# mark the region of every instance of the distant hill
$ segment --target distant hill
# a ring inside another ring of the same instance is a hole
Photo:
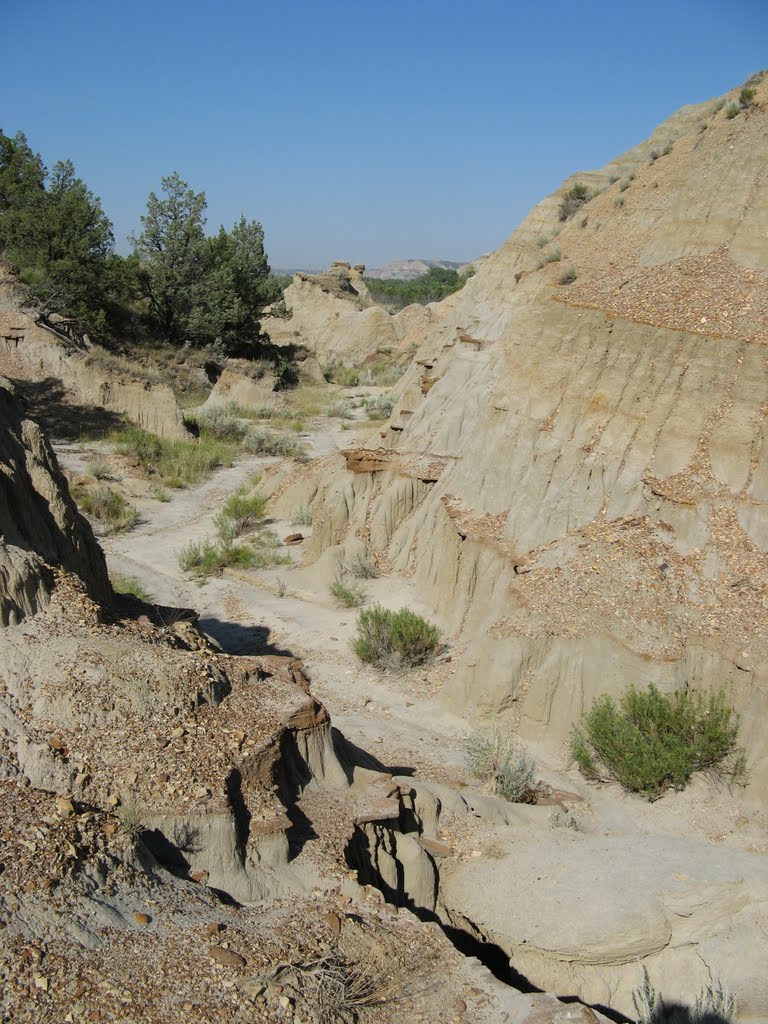
[[[392,261],[381,267],[366,269],[365,277],[375,279],[393,279],[410,280],[426,274],[430,268],[437,267],[460,271],[467,266],[469,261],[453,261],[438,259],[408,259]]]

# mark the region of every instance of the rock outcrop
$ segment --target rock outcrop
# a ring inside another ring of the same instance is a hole
[[[53,588],[53,566],[60,566],[78,575],[84,583],[88,594],[96,600],[105,600],[111,592],[104,557],[87,522],[77,509],[48,442],[38,425],[25,417],[11,383],[0,376],[0,553],[0,625],[17,622],[47,605]]]
[[[381,348],[391,349],[398,345],[399,339],[393,317],[382,307],[373,302],[364,283],[360,269],[351,267],[348,263],[335,262],[327,272],[318,275],[296,274],[291,285],[285,291],[285,304],[293,312],[289,320],[269,322],[270,339],[277,345],[303,345],[323,364],[336,361],[350,365],[358,365]]]

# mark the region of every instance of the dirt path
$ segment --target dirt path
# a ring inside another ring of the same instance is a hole
[[[361,665],[349,649],[357,614],[354,609],[338,609],[327,590],[309,589],[304,574],[300,581],[297,566],[300,550],[289,548],[294,564],[261,570],[228,571],[199,585],[178,569],[178,553],[186,544],[214,536],[213,518],[232,492],[278,460],[249,456],[193,488],[168,492],[168,501],[160,502],[140,493],[130,493],[141,519],[130,532],[102,539],[111,573],[138,579],[155,602],[197,609],[202,627],[230,653],[292,653],[304,659],[315,693],[327,705],[334,723],[350,741],[368,750],[386,766],[424,771],[434,778],[455,781],[461,777],[463,762],[460,740],[467,728],[461,720],[436,709],[433,702],[419,694],[427,689],[428,675],[419,671],[399,677],[387,676]],[[391,607],[407,606],[425,614],[429,613],[408,581],[391,575],[366,582],[369,599]],[[336,423],[325,421],[306,438],[314,456],[349,445],[350,434]],[[72,445],[58,447],[59,458],[70,472],[85,472],[94,450]],[[270,524],[281,539],[297,529],[287,522],[276,521]]]

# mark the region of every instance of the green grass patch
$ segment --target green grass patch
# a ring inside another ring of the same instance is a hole
[[[166,487],[177,488],[197,483],[206,478],[219,466],[231,466],[239,448],[239,442],[212,436],[201,422],[199,439],[169,440],[134,427],[128,427],[110,437],[116,444],[116,449],[120,454],[136,459],[148,474],[161,477]]]
[[[202,580],[212,575],[219,576],[226,567],[248,568],[256,564],[256,552],[249,544],[222,541],[214,542],[208,540],[198,542],[191,542],[179,551],[178,563],[181,570],[192,574]]]
[[[701,771],[742,782],[746,780],[745,752],[737,745],[739,719],[722,692],[707,696],[682,690],[664,694],[652,684],[644,691],[630,686],[617,703],[608,695],[600,696],[571,733],[571,751],[582,773],[589,779],[618,782],[628,791],[641,793],[650,800],[658,799],[668,788],[683,789],[695,771]]]
[[[138,511],[121,494],[105,486],[91,488],[77,487],[72,490],[72,495],[81,510],[90,518],[96,521],[102,527],[104,534],[112,534],[125,531],[134,526],[138,519]]]
[[[348,583],[341,577],[337,577],[329,586],[330,592],[339,606],[347,608],[358,607],[364,603],[367,596],[365,590],[360,584],[354,583]]]
[[[152,597],[137,577],[116,574],[110,577],[113,589],[117,594],[129,594],[146,603],[152,603]]]
[[[361,661],[383,668],[397,669],[412,667],[426,663],[433,658],[441,638],[439,629],[420,616],[406,608],[394,612],[377,604],[360,612],[357,621],[357,635],[352,641],[352,649]]]

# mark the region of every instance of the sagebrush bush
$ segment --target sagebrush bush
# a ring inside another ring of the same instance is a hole
[[[489,730],[478,731],[465,738],[464,745],[467,767],[472,774],[488,784],[493,792],[512,802],[519,802],[525,799],[534,788],[535,764],[516,744],[512,738],[497,724]]]
[[[236,414],[226,407],[220,406],[215,406],[207,410],[198,413],[193,417],[187,417],[187,422],[196,424],[201,434],[206,434],[217,439],[236,442],[241,442],[248,428],[240,420]],[[238,407],[234,408],[239,412]]]
[[[276,433],[262,428],[251,428],[244,437],[243,446],[249,453],[270,456],[278,456],[294,458],[301,458],[304,454],[303,446],[296,436],[286,433]]]
[[[656,990],[650,980],[647,969],[643,967],[643,983],[632,994],[638,1024],[734,1024],[736,1008],[734,998],[720,980],[716,980],[699,993],[692,1008],[684,1007],[677,1004],[666,1005],[663,998]]]
[[[711,771],[743,782],[746,776],[744,752],[737,745],[739,717],[727,703],[723,692],[707,696],[682,690],[664,695],[652,683],[646,691],[631,687],[621,696],[618,706],[608,694],[598,698],[571,734],[571,751],[582,773],[589,779],[618,781],[626,790],[642,793],[651,800],[658,798],[669,788],[683,789],[695,771]]]
[[[369,419],[388,419],[391,415],[395,405],[395,399],[390,395],[380,395],[365,401],[364,405]]]
[[[559,218],[561,222],[568,219],[581,208],[581,206],[592,198],[592,194],[587,186],[577,182],[572,188],[567,191],[561,200]]]
[[[311,526],[313,519],[311,507],[308,505],[298,505],[293,510],[290,521],[292,526],[293,525]]]
[[[558,277],[557,282],[560,285],[567,285],[573,283],[577,278],[577,271],[572,267],[566,270]]]
[[[412,667],[423,664],[432,659],[440,642],[440,632],[438,628],[417,614],[405,608],[393,612],[377,604],[360,612],[357,621],[357,634],[352,643],[353,652],[363,661],[379,667],[396,669]]]

